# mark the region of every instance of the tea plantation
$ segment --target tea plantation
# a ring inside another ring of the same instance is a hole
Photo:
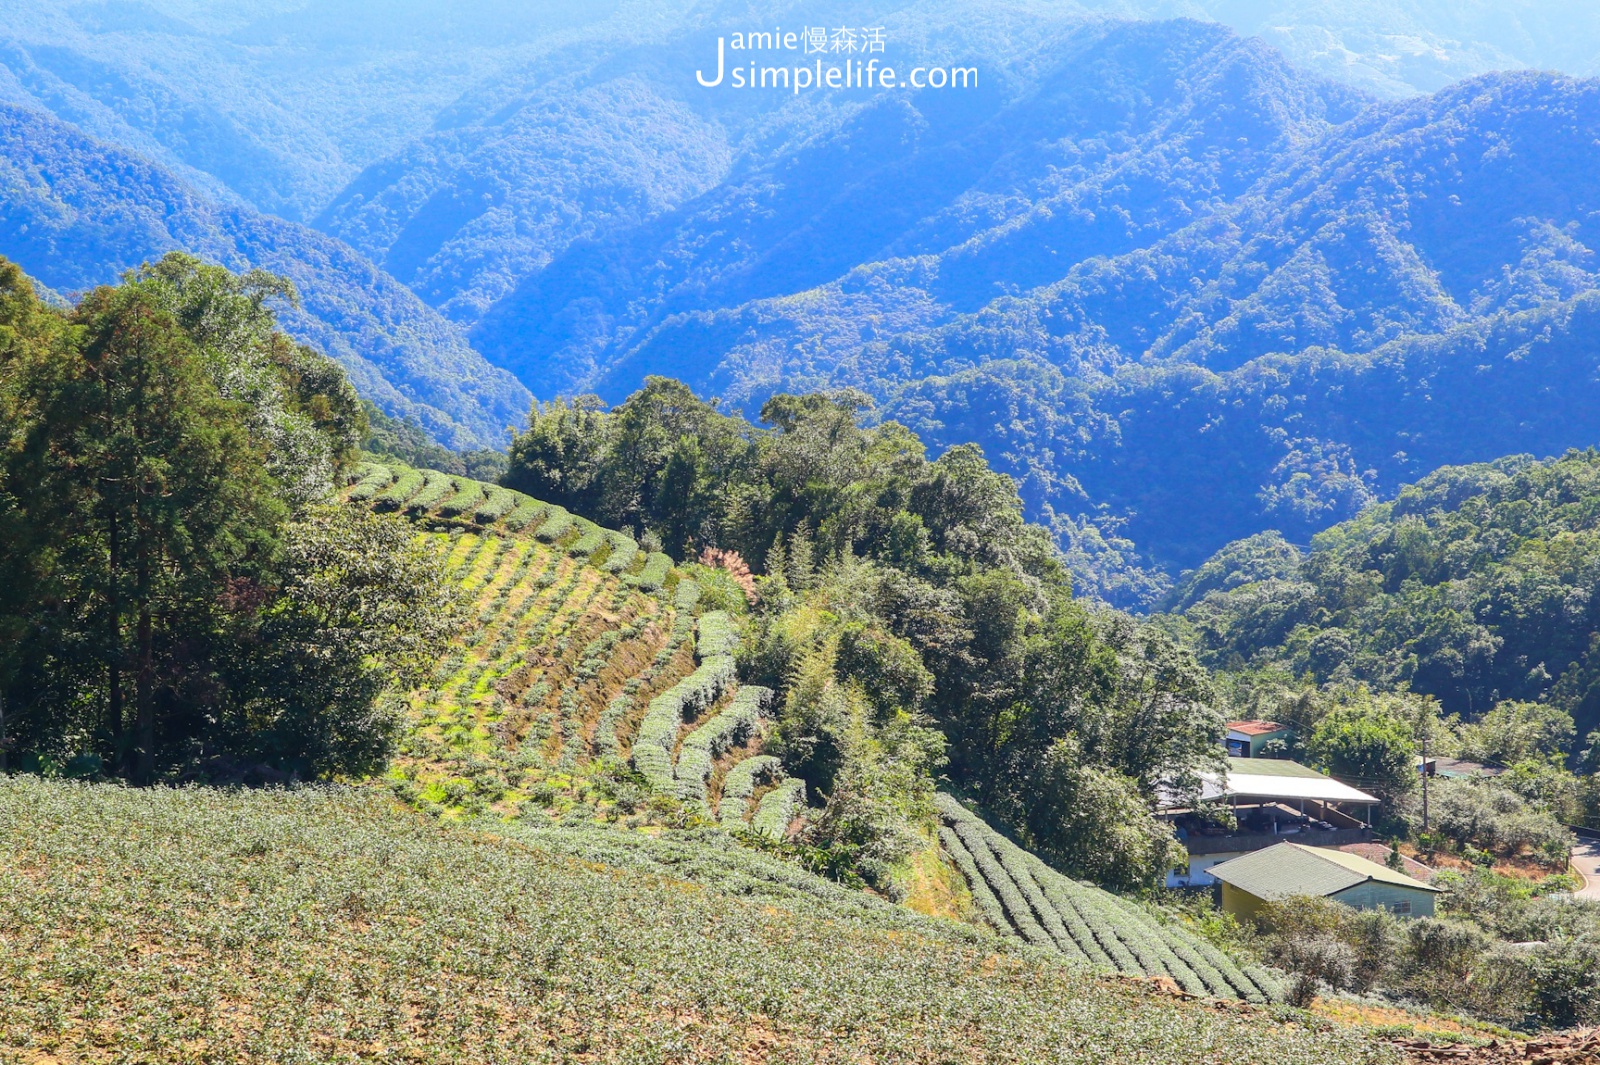
[[[696,615],[699,592],[661,553],[646,553],[629,537],[508,489],[452,475],[375,463],[359,466],[345,496],[349,501],[407,515],[469,601],[462,630],[427,687],[407,696],[407,734],[391,775],[396,791],[413,804],[444,816],[518,815],[529,802],[570,819],[627,814],[667,797],[707,820],[783,837],[802,807],[803,787],[764,757],[739,770],[764,733],[771,691],[738,685],[732,655],[741,638],[734,620],[719,610]]]
[[[1154,917],[1108,891],[1067,878],[999,834],[948,795],[940,795],[941,841],[967,882],[979,911],[990,927],[1099,969],[1170,978],[1189,994],[1242,998],[1255,1003],[1283,1000],[1279,979],[1259,967],[1241,967],[1211,944]]]
[[[1351,1029],[1314,1030],[1292,1017],[1178,1001],[1131,982],[1108,982],[1047,952],[823,887],[816,893],[781,887],[743,897],[772,859],[727,860],[726,848],[678,834],[658,846],[637,833],[549,826],[518,842],[402,810],[376,790],[240,791],[132,788],[0,777],[0,1060],[11,1062],[812,1062],[1353,1063],[1393,1060]],[[708,872],[696,883],[653,871]]]
[[[526,838],[556,817],[566,830],[540,844],[604,863],[678,875],[691,853],[696,876],[745,893],[816,896],[824,882],[769,858],[753,875],[748,850],[704,834],[693,845],[661,841],[642,849],[633,836],[582,827],[599,821],[697,823],[785,838],[805,809],[806,787],[760,750],[773,692],[738,682],[734,656],[740,637],[735,619],[720,610],[694,615],[700,593],[695,583],[635,547],[632,540],[509,490],[443,474],[368,464],[349,489],[350,499],[408,513],[470,602],[462,632],[426,688],[408,696],[409,729],[391,776],[395,790],[414,806],[449,818],[496,816],[508,834]],[[997,931],[1101,971],[1168,977],[1188,993],[1266,1003],[1282,998],[1277,981],[1263,970],[1244,970],[1216,948],[1104,891],[1067,879],[998,834],[946,795],[941,800],[943,853],[966,879],[979,918]],[[839,897],[871,898],[838,889]]]

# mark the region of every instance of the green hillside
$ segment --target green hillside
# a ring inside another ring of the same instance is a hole
[[[0,974],[6,993],[0,1060],[45,1061],[786,1062],[1145,1062],[1174,1060],[1201,1047],[1210,1060],[1278,1065],[1379,1062],[1393,1058],[1346,1029],[1315,1030],[1298,1021],[1196,1007],[1131,983],[1105,982],[1050,955],[884,906],[847,909],[820,897],[748,898],[731,889],[566,857],[556,848],[486,836],[393,809],[372,792],[141,790],[4,777],[0,787]]]
[[[1588,449],[1541,462],[1526,456],[1439,470],[1400,491],[1396,500],[1374,506],[1317,536],[1304,553],[1273,532],[1234,543],[1185,578],[1174,602],[1203,657],[1214,667],[1312,678],[1321,683],[1357,681],[1385,690],[1402,686],[1438,699],[1445,711],[1473,719],[1504,700],[1546,703],[1572,716],[1579,739],[1600,725],[1600,644],[1594,639],[1600,620],[1600,455]]]
[[[298,301],[274,300],[284,331],[340,362],[362,394],[393,415],[414,420],[441,441],[459,449],[503,444],[505,426],[524,415],[531,394],[507,374],[488,365],[466,342],[461,333],[414,294],[346,243],[294,223],[211,197],[169,171],[132,152],[97,141],[41,112],[0,104],[0,251],[54,291],[69,295],[116,281],[123,273],[180,250],[240,272],[258,267],[289,279],[297,289]]]
[[[1280,1001],[1283,993],[1278,978],[1256,966],[1241,967],[1209,943],[1162,922],[1111,893],[1064,876],[1009,841],[947,795],[940,798],[941,842],[969,885],[980,915],[997,931],[1101,969],[1170,978],[1187,993],[1220,997],[1240,997],[1253,1002]]]
[[[785,776],[779,760],[760,751],[773,692],[738,682],[732,652],[740,639],[735,621],[722,610],[694,615],[699,591],[694,582],[639,553],[632,540],[526,495],[435,472],[368,462],[346,494],[355,501],[403,512],[428,530],[419,534],[471,601],[466,625],[426,688],[409,695],[410,727],[390,776],[398,793],[419,807],[451,818],[488,814],[521,821],[507,830],[520,836],[541,821],[527,816],[544,808],[571,828],[594,820],[642,822],[669,797],[706,821],[783,840],[804,808],[805,783]],[[941,802],[943,851],[969,884],[980,916],[997,930],[1103,970],[1171,978],[1189,993],[1264,1002],[1282,997],[1276,979],[1258,970],[1242,971],[1218,950],[1100,890],[1068,879],[1009,842],[947,797]],[[637,857],[602,833],[583,838],[607,862]]]
[[[783,836],[804,801],[804,784],[786,778],[775,758],[758,755],[772,692],[738,684],[731,655],[740,635],[725,611],[697,612],[700,590],[661,554],[642,551],[632,538],[512,490],[434,471],[367,462],[355,470],[345,498],[381,510],[402,512],[420,526],[419,537],[469,602],[462,630],[426,686],[407,696],[409,728],[390,776],[400,794],[422,807],[454,817],[487,813],[516,818],[529,803],[565,815],[577,808],[607,819],[646,813],[652,796],[679,801],[703,820]]]

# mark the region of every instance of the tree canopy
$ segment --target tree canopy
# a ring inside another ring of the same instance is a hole
[[[1154,813],[1158,788],[1196,788],[1202,773],[1220,766],[1222,715],[1208,679],[1190,653],[1158,630],[1075,601],[1065,566],[1048,530],[1026,521],[1015,481],[991,469],[976,446],[956,447],[931,460],[915,434],[891,421],[869,426],[871,401],[856,391],[775,396],[763,406],[760,426],[699,399],[680,382],[656,377],[614,410],[590,396],[538,406],[513,444],[505,483],[602,522],[634,529],[682,560],[736,557],[755,572],[754,596],[736,603],[749,617],[743,672],[784,694],[772,749],[827,802],[811,833],[826,861],[888,884],[887,872],[930,822],[933,781],[941,769],[1024,841],[1076,874],[1124,885],[1149,883],[1172,861],[1172,832]]]
[[[302,777],[370,770],[382,764],[389,737],[377,718],[379,697],[423,648],[435,644],[450,603],[438,576],[409,546],[406,529],[325,505],[367,427],[354,391],[335,364],[277,332],[268,299],[294,297],[286,281],[260,272],[238,275],[175,253],[130,274],[120,286],[94,289],[67,313],[46,307],[14,264],[0,263],[0,517],[11,534],[5,565],[16,579],[0,603],[0,630],[10,636],[0,667],[5,714],[0,747],[41,766],[122,774],[142,783],[176,773]]]

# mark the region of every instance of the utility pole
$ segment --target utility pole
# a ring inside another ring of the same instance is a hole
[[[1429,831],[1429,775],[1428,746],[1429,730],[1425,728],[1422,737],[1422,792],[1423,832]]]

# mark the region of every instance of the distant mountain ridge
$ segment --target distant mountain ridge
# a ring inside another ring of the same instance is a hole
[[[344,243],[296,224],[212,200],[163,169],[126,150],[107,146],[42,113],[0,104],[0,251],[58,293],[69,294],[114,281],[123,273],[172,250],[185,250],[236,269],[261,267],[288,277],[297,286],[302,305],[278,309],[287,332],[341,362],[358,388],[390,414],[415,419],[437,438],[457,448],[505,443],[505,428],[524,419],[531,396],[522,385],[475,354],[455,327]]]
[[[1431,97],[1381,104],[1299,74],[1269,49],[1210,25],[1181,23],[1088,25],[1067,36],[1057,69],[946,114],[923,97],[876,99],[775,158],[738,162],[722,184],[654,220],[577,242],[488,310],[471,331],[480,350],[548,393],[594,389],[614,402],[652,373],[675,376],[751,410],[774,391],[860,386],[939,447],[975,439],[1022,481],[1036,513],[1125,535],[1150,566],[1173,573],[1235,538],[1273,524],[1302,539],[1436,465],[1592,444],[1600,433],[1589,375],[1596,349],[1587,332],[1600,173],[1600,82],[1526,73],[1482,76]],[[1528,343],[1539,349],[1545,382],[1519,361]],[[1257,411],[1255,423],[1215,407],[1225,399]],[[1495,372],[1457,372],[1473,351]]]
[[[457,447],[492,441],[528,392],[478,394],[466,342],[542,398],[592,390],[615,402],[652,374],[673,375],[750,412],[775,391],[858,386],[938,448],[973,440],[1020,480],[1034,515],[1056,524],[1085,589],[1127,605],[1154,602],[1169,576],[1233,539],[1271,525],[1300,540],[1439,464],[1592,444],[1590,293],[1596,289],[1600,84],[1544,73],[1487,74],[1424,97],[1388,101],[1306,71],[1268,44],[1209,21],[1130,22],[1095,15],[1206,15],[1243,27],[1254,17],[1374,42],[1401,22],[1448,53],[1441,26],[1506,28],[1506,53],[1547,51],[1554,39],[1526,4],[1451,12],[1427,0],[1395,8],[1112,1],[1069,7],[1024,1],[865,0],[851,18],[885,25],[894,64],[962,61],[982,71],[976,90],[749,96],[697,89],[691,76],[717,35],[750,22],[801,25],[805,11],[740,1],[560,5],[517,17],[501,0],[330,9],[325,25],[273,0],[229,12],[209,0],[52,13],[9,0],[28,14],[0,44],[0,97],[20,94],[126,136],[137,116],[212,98],[174,59],[192,46],[211,70],[231,55],[243,85],[273,86],[252,121],[160,120],[161,151],[242,199],[263,196],[205,160],[263,151],[285,164],[283,204],[360,251],[335,269],[406,285],[439,314],[416,319],[449,357],[444,381],[386,387],[353,353],[343,356],[387,410],[440,393],[448,420],[424,423]],[[264,57],[311,55],[336,42],[340,62],[292,85]],[[273,125],[296,98],[328,121],[327,144]],[[421,63],[411,101],[392,76],[436,41],[463,69]],[[330,86],[388,86],[359,129],[354,104],[323,98]],[[494,401],[494,414],[455,438],[464,405]],[[1449,417],[1451,403],[1489,419],[1483,429]],[[225,148],[234,126],[251,132],[242,154]],[[24,262],[54,288],[76,284]],[[397,348],[390,363],[422,374]]]
[[[547,350],[522,327],[530,321],[562,318],[568,277],[647,277],[646,290],[664,295],[614,321],[613,364],[595,376],[603,394],[621,391],[658,363],[674,366],[677,349],[720,350],[692,335],[703,330],[751,334],[745,316],[795,323],[792,329],[755,326],[753,338],[809,360],[808,373],[826,372],[828,360],[860,366],[882,342],[902,332],[914,334],[980,309],[996,297],[1052,281],[1085,257],[1135,249],[1204,215],[1241,193],[1285,152],[1354,114],[1363,100],[1344,89],[1303,78],[1268,49],[1210,24],[1088,23],[1067,34],[1029,84],[1006,84],[958,101],[929,94],[875,99],[822,136],[774,159],[749,162],[736,179],[660,223],[552,265],[474,327],[474,340],[491,358],[527,373],[583,362],[559,345]],[[734,341],[732,358],[766,369],[761,379],[726,365],[704,376],[705,385],[741,401],[784,384],[767,358],[750,355]],[[729,223],[730,205],[753,200],[767,206]],[[896,378],[919,374],[917,354],[902,352]],[[519,369],[531,351],[537,371]]]

